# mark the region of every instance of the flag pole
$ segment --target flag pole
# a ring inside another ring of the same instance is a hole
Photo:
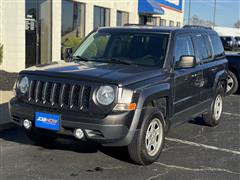
[[[190,18],[191,20],[191,0],[189,0],[189,4],[188,15],[188,25],[190,25],[190,20],[191,22]]]
[[[213,22],[213,30],[215,28],[216,18],[216,0],[214,2],[214,9]]]

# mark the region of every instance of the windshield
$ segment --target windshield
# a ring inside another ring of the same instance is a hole
[[[73,56],[74,59],[105,62],[114,63],[123,63],[148,66],[156,66],[161,67],[163,66],[167,48],[168,40],[168,34],[155,34],[143,33],[139,34],[133,33],[118,33],[94,33],[90,35],[76,51]]]

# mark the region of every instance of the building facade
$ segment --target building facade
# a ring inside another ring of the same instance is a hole
[[[4,70],[10,72],[17,72],[28,67],[38,64],[43,64],[66,59],[66,51],[74,51],[78,46],[84,37],[95,28],[103,26],[120,26],[127,23],[134,24],[145,24],[161,26],[183,26],[183,20],[184,4],[183,0],[95,0],[24,0],[12,1],[0,0],[0,42],[3,46],[3,61],[0,66],[0,70]]]

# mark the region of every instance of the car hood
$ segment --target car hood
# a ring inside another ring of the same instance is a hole
[[[21,72],[27,74],[52,76],[56,77],[57,76],[65,78],[84,79],[93,81],[98,82],[106,82],[116,84],[120,86],[124,86],[155,77],[160,75],[164,72],[160,68],[152,67],[148,67],[132,65],[117,64],[109,63],[87,62],[79,62],[81,63],[69,62],[60,61],[58,62],[54,62],[50,64],[44,65],[34,66]]]

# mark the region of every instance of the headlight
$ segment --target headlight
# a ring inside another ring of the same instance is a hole
[[[98,90],[96,94],[96,99],[99,104],[104,105],[106,106],[112,104],[115,98],[115,96],[114,89],[110,86],[101,86]]]
[[[20,80],[20,81],[18,85],[18,89],[19,89],[21,93],[25,94],[28,90],[29,86],[29,80],[26,76],[24,77]]]

